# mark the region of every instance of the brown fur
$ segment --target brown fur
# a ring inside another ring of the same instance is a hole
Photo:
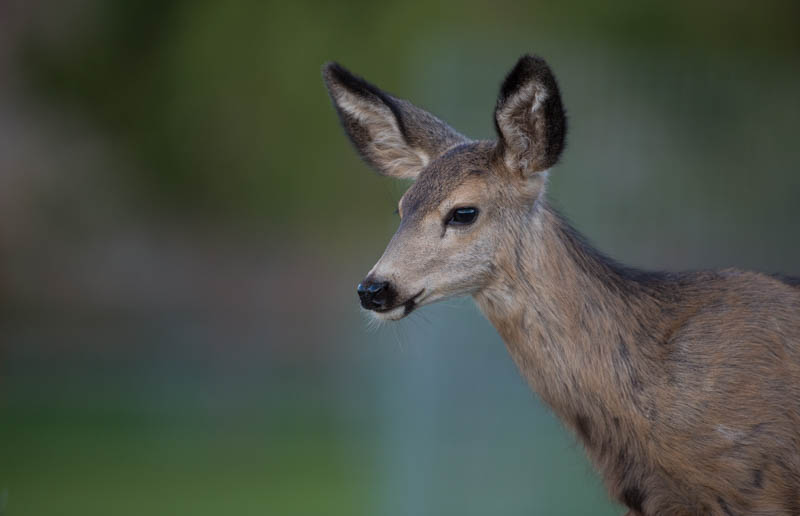
[[[498,258],[497,280],[475,296],[480,307],[502,335],[513,358],[534,389],[579,436],[615,498],[644,514],[795,514],[800,507],[800,291],[761,274],[731,270],[680,275],[639,276],[603,260],[574,237],[558,216],[541,204],[539,210],[544,223],[524,227],[524,234],[508,243],[508,251]]]
[[[499,142],[468,142],[439,121],[428,127],[433,144],[419,145],[423,125],[415,124],[398,148],[425,148],[430,163],[401,170],[382,162],[373,164],[389,175],[417,178],[399,204],[403,222],[370,276],[391,282],[403,306],[382,318],[396,319],[414,308],[453,295],[470,294],[503,338],[512,357],[532,387],[584,444],[588,455],[605,480],[610,495],[628,507],[631,515],[800,515],[800,291],[797,280],[735,270],[682,273],[646,273],[621,266],[594,250],[547,204],[544,194],[548,170],[563,149],[565,123],[556,81],[542,59],[524,57],[503,83],[495,117]],[[447,226],[447,216],[455,207],[474,206],[481,211],[475,222],[467,227]],[[423,118],[369,104],[358,109],[400,118],[380,121],[379,127],[399,127],[402,117]],[[370,147],[376,128],[349,131],[357,146]],[[334,103],[351,83],[325,74]],[[365,102],[382,102],[376,93]]]

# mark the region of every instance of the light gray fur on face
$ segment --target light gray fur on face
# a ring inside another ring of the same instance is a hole
[[[505,197],[500,192],[508,187],[496,171],[494,142],[475,142],[455,147],[429,165],[405,194],[401,202],[403,218],[399,228],[370,274],[391,281],[396,288],[401,301],[422,292],[414,306],[420,306],[453,296],[473,294],[485,286],[492,273],[492,261],[498,239],[503,234],[507,213],[498,202]],[[461,207],[473,207],[480,211],[474,223],[466,226],[449,226],[446,222],[452,210]],[[399,312],[376,315],[382,319],[398,319],[406,314]]]

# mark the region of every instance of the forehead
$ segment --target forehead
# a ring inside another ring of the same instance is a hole
[[[490,165],[492,144],[487,142],[476,142],[464,144],[454,147],[438,158],[422,171],[416,181],[402,198],[402,208],[404,215],[417,211],[427,211],[441,204],[450,194],[467,180],[483,178],[487,180],[490,172]]]

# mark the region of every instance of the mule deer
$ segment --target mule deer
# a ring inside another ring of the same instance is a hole
[[[494,111],[498,141],[472,141],[427,112],[381,90],[332,62],[324,67],[324,79],[343,126],[359,154],[382,175],[416,180],[399,202],[400,226],[379,261],[357,288],[362,305],[381,320],[398,320],[421,306],[452,296],[469,294],[500,333],[512,357],[530,385],[583,444],[613,498],[627,506],[630,515],[800,515],[800,280],[737,270],[678,273],[644,272],[620,265],[592,248],[548,204],[544,195],[549,170],[556,164],[564,146],[566,123],[557,82],[543,59],[524,55],[504,80]]]

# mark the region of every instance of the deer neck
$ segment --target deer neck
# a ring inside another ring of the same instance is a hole
[[[666,278],[630,271],[606,259],[584,242],[560,216],[540,201],[525,221],[502,244],[504,250],[495,261],[495,275],[488,286],[474,296],[479,307],[500,333],[517,365],[530,384],[560,417],[582,434],[587,432],[586,428],[614,424],[619,429],[620,422],[626,418],[647,417],[648,408],[642,394],[654,368],[655,344],[662,330],[663,313],[669,288]]]

